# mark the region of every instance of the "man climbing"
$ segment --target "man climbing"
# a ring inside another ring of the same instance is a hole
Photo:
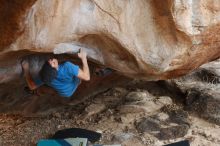
[[[24,73],[25,78],[29,88],[34,91],[35,90],[40,86],[45,83],[48,86],[53,88],[60,96],[65,97],[71,97],[76,90],[81,81],[80,80],[90,81],[90,73],[88,64],[87,59],[87,54],[85,51],[81,50],[80,51],[77,56],[81,59],[82,63],[82,70],[79,66],[72,63],[68,61],[62,64],[58,64],[58,60],[55,58],[51,58],[47,61],[46,61],[41,70],[39,74],[40,78],[41,79],[33,79],[31,75],[30,74],[29,67],[29,63],[26,61],[22,61],[22,66]],[[51,92],[51,90],[47,90],[42,92]]]

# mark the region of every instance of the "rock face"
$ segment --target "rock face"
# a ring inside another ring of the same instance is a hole
[[[181,88],[182,92],[185,93],[185,109],[209,121],[217,124],[220,125],[220,72],[220,60],[219,60],[208,63],[202,66],[197,70],[181,78],[177,79],[175,79],[177,84],[179,88]]]
[[[95,66],[106,66],[116,71],[114,75],[102,79],[92,78],[90,83],[81,85],[76,96],[85,96],[110,85],[114,85],[123,76],[148,80],[160,80],[178,77],[183,75],[205,63],[220,57],[220,31],[220,2],[213,0],[188,1],[170,0],[151,0],[125,1],[109,0],[111,1],[99,0],[52,0],[48,1],[42,0],[16,0],[8,1],[0,0],[0,81],[1,93],[0,98],[4,100],[4,105],[9,108],[6,103],[11,103],[10,98],[20,102],[20,97],[23,97],[23,89],[24,83],[23,78],[21,81],[22,71],[20,61],[23,59],[27,59],[31,65],[30,68],[32,76],[36,75],[40,69],[47,56],[53,54],[54,48],[68,47],[74,44],[79,44],[87,48],[90,67]],[[62,57],[56,56],[67,60],[71,58],[67,54]],[[135,107],[128,105],[124,110],[135,109]],[[75,55],[70,59],[79,61]]]
[[[95,60],[103,65],[110,67],[127,76],[151,80],[166,79],[181,76],[196,68],[204,63],[217,58],[220,56],[219,42],[220,18],[220,2],[213,0],[190,1],[168,0],[154,0],[122,1],[110,0],[112,1],[98,0],[68,0],[64,1],[56,0],[49,1],[41,0],[23,0],[21,1],[1,1],[0,12],[0,30],[1,34],[0,39],[0,50],[1,54],[0,59],[1,60],[0,67],[10,67],[16,64],[16,59],[23,56],[27,55],[24,50],[43,53],[48,52],[52,52],[55,47],[61,43],[68,44],[76,42],[82,44],[97,53]],[[0,74],[0,82],[3,82],[2,76],[3,70]],[[19,69],[13,69],[19,74]],[[13,61],[12,56],[16,56]]]

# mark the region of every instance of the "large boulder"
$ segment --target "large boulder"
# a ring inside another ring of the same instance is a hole
[[[220,18],[220,2],[213,0],[187,1],[171,0],[155,0],[119,1],[113,0],[109,1],[101,0],[67,0],[63,1],[57,0],[52,0],[48,1],[42,0],[27,0],[15,1],[0,1],[0,35],[0,50],[1,54],[0,59],[1,60],[0,67],[6,66],[10,67],[16,64],[16,59],[25,55],[24,50],[28,50],[33,52],[52,52],[55,47],[60,44],[81,43],[97,54],[92,59],[101,64],[110,67],[127,76],[151,80],[165,79],[177,77],[185,74],[203,64],[220,56],[219,42]],[[0,82],[4,82],[2,78],[4,71],[0,72]],[[20,70],[15,67],[14,70],[18,75]]]
[[[109,67],[116,71],[112,74],[106,77],[100,78],[92,76],[91,81],[80,85],[75,96],[80,98],[93,95],[120,82],[127,82],[129,77],[138,79],[153,80],[160,80],[174,78],[184,75],[205,63],[216,59],[220,57],[220,16],[220,2],[213,0],[188,1],[170,0],[138,0],[134,1],[116,0],[67,0],[63,1],[59,0],[12,0],[8,1],[0,0],[0,88],[0,100],[2,107],[0,111],[4,111],[11,109],[18,111],[27,105],[26,111],[30,111],[34,107],[39,108],[35,104],[41,105],[45,107],[44,103],[48,103],[49,108],[53,102],[48,102],[53,98],[48,96],[44,98],[23,98],[27,96],[23,89],[25,82],[22,77],[21,60],[26,59],[30,64],[31,76],[37,75],[42,65],[48,56],[53,54],[55,48],[62,53],[62,49],[66,47],[70,49],[72,44],[80,44],[87,49],[91,72],[96,67]],[[79,63],[77,56],[64,54],[56,57]],[[18,107],[14,105],[23,105]]]

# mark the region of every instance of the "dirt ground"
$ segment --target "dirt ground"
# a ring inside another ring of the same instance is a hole
[[[206,121],[198,116],[189,112],[184,110],[183,106],[179,103],[174,101],[173,98],[166,95],[155,94],[158,90],[152,92],[134,85],[127,87],[116,87],[105,91],[87,99],[87,100],[77,105],[66,105],[58,108],[46,114],[42,115],[35,114],[35,117],[27,117],[22,115],[4,114],[0,114],[0,146],[28,146],[37,144],[38,140],[50,138],[56,131],[66,128],[83,128],[96,131],[102,133],[102,139],[95,143],[104,144],[120,144],[124,146],[143,146],[147,145],[152,146],[158,146],[187,139],[192,146],[220,146],[220,126]]]

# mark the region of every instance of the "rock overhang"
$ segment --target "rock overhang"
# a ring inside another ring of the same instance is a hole
[[[147,1],[141,0],[137,2],[129,1],[102,1],[90,0],[58,1],[59,0],[47,1],[40,0],[34,1],[25,1],[14,3],[8,2],[2,2],[2,14],[1,18],[6,20],[1,22],[1,48],[2,64],[10,64],[11,58],[3,57],[10,53],[19,56],[28,55],[20,52],[27,50],[33,53],[52,53],[54,48],[59,44],[77,42],[86,46],[99,52],[98,59],[92,60],[104,66],[107,66],[126,76],[148,80],[157,80],[175,78],[184,75],[205,63],[220,57],[219,31],[220,29],[218,16],[220,8],[216,6],[216,1],[180,2],[176,0],[172,1],[166,0],[162,2],[157,0],[155,1]],[[13,9],[7,9],[4,7],[10,7]]]

